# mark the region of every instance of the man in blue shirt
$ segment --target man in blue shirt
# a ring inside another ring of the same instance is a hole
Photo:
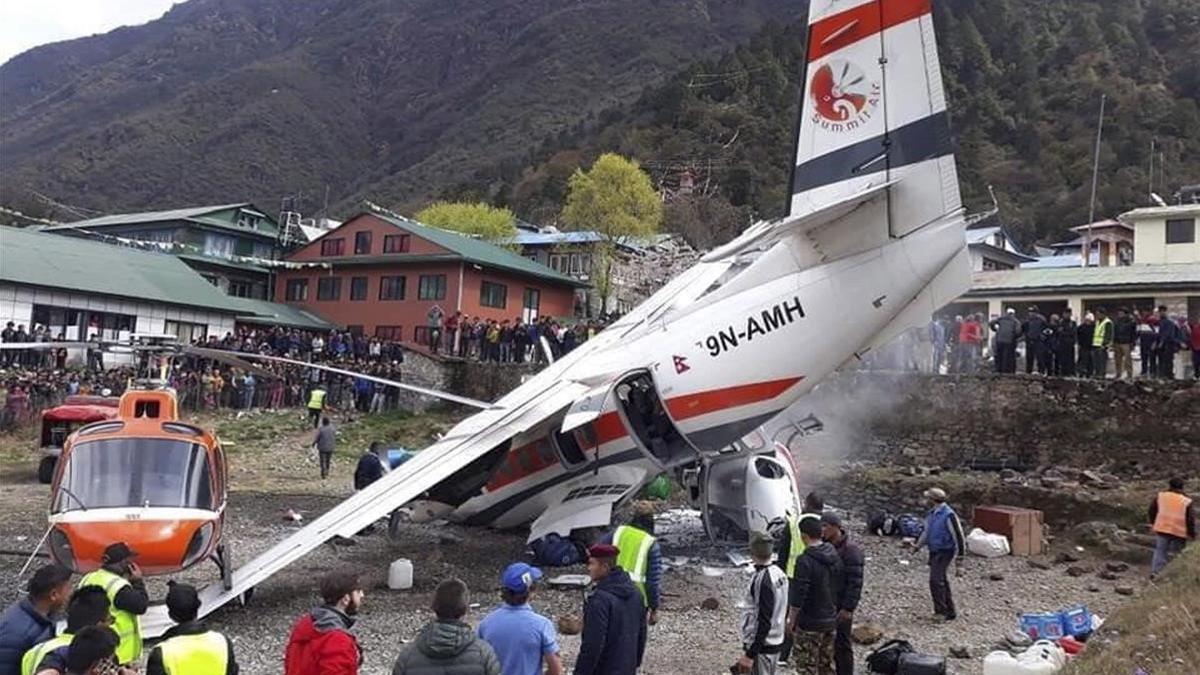
[[[929,584],[935,611],[935,617],[944,621],[953,621],[957,615],[947,571],[951,562],[957,561],[956,576],[961,576],[961,564],[965,551],[965,539],[961,524],[956,513],[946,502],[947,496],[944,490],[934,486],[923,493],[931,505],[922,533],[915,544],[916,549],[928,546],[930,573]]]
[[[543,574],[538,568],[519,562],[508,566],[501,575],[501,593],[504,604],[491,612],[480,622],[478,636],[491,645],[500,662],[503,675],[542,675],[544,660],[547,675],[562,675],[563,671],[555,629],[550,620],[534,611],[528,603],[534,582],[542,578]]]

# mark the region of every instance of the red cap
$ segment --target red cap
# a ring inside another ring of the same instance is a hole
[[[603,544],[602,543],[592,545],[588,550],[589,557],[594,558],[616,558],[619,554],[619,549],[615,546],[608,544]]]

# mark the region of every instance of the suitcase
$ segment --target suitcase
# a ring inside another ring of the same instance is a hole
[[[946,675],[946,669],[945,660],[942,656],[910,652],[901,655],[898,664],[897,675]]]
[[[897,675],[899,666],[900,658],[904,655],[913,651],[911,644],[904,640],[894,639],[885,643],[871,652],[866,659],[870,672],[882,675]]]

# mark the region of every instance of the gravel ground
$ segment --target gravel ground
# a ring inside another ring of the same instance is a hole
[[[244,673],[278,673],[290,623],[315,602],[314,580],[325,571],[342,564],[362,571],[369,591],[357,629],[366,656],[363,674],[387,673],[400,648],[430,616],[426,608],[437,580],[458,575],[473,589],[474,607],[468,619],[475,624],[497,600],[497,571],[522,552],[524,535],[458,527],[405,525],[399,542],[390,542],[381,534],[357,538],[352,546],[325,545],[258,588],[248,607],[227,607],[212,617],[211,626],[232,636]],[[1014,628],[1017,612],[1055,609],[1082,602],[1103,617],[1123,600],[1112,589],[1119,584],[1139,585],[1144,572],[1134,569],[1121,581],[1101,581],[1093,573],[1075,579],[1065,574],[1065,564],[1037,570],[1023,558],[967,559],[962,577],[953,581],[961,618],[944,626],[932,623],[923,559],[902,548],[897,540],[861,537],[868,556],[864,596],[857,620],[879,622],[887,637],[907,638],[924,651],[945,654],[955,644],[970,647],[972,659],[950,661],[950,673],[980,674],[982,656],[998,638]],[[719,550],[695,546],[699,523],[684,524],[683,544],[668,545],[663,553],[684,563],[667,571],[664,604],[658,625],[652,628],[644,669],[648,673],[725,673],[738,654],[738,604],[749,574],[728,564]],[[244,492],[231,495],[227,540],[235,546],[236,559],[245,561],[299,526],[283,520],[282,513],[292,507],[310,519],[336,503],[336,496]],[[7,471],[0,497],[0,549],[31,549],[43,532],[46,488]],[[535,606],[550,617],[580,613],[583,598],[579,592],[544,589],[534,599]],[[386,590],[386,571],[389,561],[403,557],[414,560],[415,589],[401,592]],[[0,575],[9,580],[0,596],[6,604],[17,596],[15,578],[24,559],[0,554]],[[199,583],[215,578],[215,567],[204,563],[182,575]],[[577,636],[561,638],[566,663],[572,663],[579,644]],[[710,596],[720,600],[718,610],[699,609],[701,602]],[[152,594],[161,598],[165,588],[162,580],[153,580]],[[992,574],[1004,575],[1001,581],[989,580]]]

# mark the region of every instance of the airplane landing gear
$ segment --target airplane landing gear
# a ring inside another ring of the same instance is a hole
[[[222,585],[225,591],[231,590],[232,586],[232,574],[233,570],[232,563],[231,554],[227,545],[223,543],[218,546],[213,556],[214,561],[218,567],[220,572]],[[249,596],[247,591],[246,597]]]

